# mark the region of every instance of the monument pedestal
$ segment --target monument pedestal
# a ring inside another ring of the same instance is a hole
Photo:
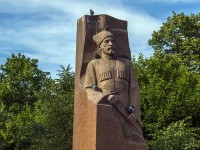
[[[97,108],[94,104],[89,102],[88,100],[86,91],[82,91],[84,92],[76,93],[75,95],[75,99],[78,101],[75,101],[74,106],[74,118],[73,137],[73,150],[96,150],[96,138],[97,114]]]
[[[119,121],[114,117],[112,109],[113,109],[111,105],[98,104],[97,107],[97,129],[96,134],[97,132],[96,141],[96,150],[147,150],[148,148],[146,144],[142,143],[134,143],[128,142],[124,139],[121,127]]]
[[[76,103],[75,105],[74,120],[74,125],[73,146],[73,150],[147,150],[148,148],[147,144],[141,143],[130,143],[125,140],[121,129],[119,121],[113,116],[112,106],[111,105],[99,104],[95,104],[88,100],[86,91],[82,91],[84,92],[78,93],[81,95],[75,95],[80,98],[81,103]]]

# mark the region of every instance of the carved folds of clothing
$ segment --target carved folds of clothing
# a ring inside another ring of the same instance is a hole
[[[92,101],[98,103],[105,96],[111,93],[112,92],[119,92],[120,94],[121,95],[117,95],[119,105],[123,106],[125,108],[133,105],[135,106],[139,106],[136,102],[140,100],[139,93],[139,89],[138,84],[133,68],[131,61],[127,59],[118,57],[117,59],[113,60],[107,60],[102,58],[93,60],[89,62],[86,73],[85,82],[85,87],[88,93],[88,98]],[[122,127],[123,132],[128,132],[126,131],[130,132],[123,135],[128,135],[128,134],[132,135],[136,133],[136,134],[142,137],[138,139],[143,139],[142,136],[142,129],[137,130],[133,128],[133,131],[130,129],[132,125],[128,123],[123,124],[123,129]],[[140,108],[136,107],[134,113],[138,120],[138,122],[141,126],[140,113]],[[121,121],[119,122],[126,122],[127,117],[126,119],[124,116],[120,117],[122,115],[119,113],[115,113],[118,111],[114,111],[115,116]],[[91,89],[93,85],[97,85],[100,90],[98,91],[91,90]],[[132,138],[132,136],[129,136],[126,138]]]
[[[112,90],[113,91],[118,92],[120,93],[120,97],[123,97],[123,105],[124,103],[127,107],[128,106],[132,105],[131,101],[131,92],[135,89],[133,88],[138,87],[137,82],[134,82],[135,79],[132,77],[133,67],[130,60],[123,58],[118,58],[115,60],[106,60],[102,58],[100,59],[96,59],[91,61],[88,65],[86,73],[86,77],[85,86],[86,88],[90,88],[94,85],[98,85],[98,86],[102,91],[105,94],[110,94]]]

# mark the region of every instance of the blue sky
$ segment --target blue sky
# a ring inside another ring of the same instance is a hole
[[[76,24],[78,19],[86,14],[89,15],[89,10],[93,9],[96,15],[99,14],[107,14],[116,18],[128,21],[129,44],[131,49],[132,55],[137,55],[142,52],[148,58],[154,51],[149,47],[147,43],[150,38],[153,31],[158,29],[166,19],[168,16],[172,16],[172,11],[179,13],[183,12],[187,15],[200,13],[200,0],[122,0],[65,0],[0,0],[0,64],[4,64],[7,58],[11,56],[11,53],[17,54],[22,53],[31,58],[39,60],[39,67],[41,70],[51,72],[52,78],[56,78],[57,69],[58,70],[62,64],[65,68],[69,63],[73,71],[75,67],[76,34]]]

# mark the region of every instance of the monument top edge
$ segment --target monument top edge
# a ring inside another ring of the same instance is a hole
[[[95,18],[99,18],[107,20],[108,19],[114,19],[126,22],[128,21],[124,20],[108,15],[106,14],[99,14],[97,15],[85,15],[79,18],[78,21],[81,20],[85,19],[83,18],[87,19],[92,18],[90,19]]]

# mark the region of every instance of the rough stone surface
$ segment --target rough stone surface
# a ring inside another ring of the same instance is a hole
[[[79,96],[76,96],[77,99],[81,100],[81,105],[75,103],[75,106],[73,106],[77,109],[74,112],[74,128],[73,133],[74,131],[73,142],[73,150],[96,150],[96,109],[97,107],[91,103],[88,103],[87,98],[87,96],[86,92],[83,91]],[[82,97],[79,97],[80,95]],[[76,111],[77,110],[79,111]]]
[[[121,129],[119,121],[112,115],[112,110],[113,109],[112,106],[108,105],[103,105],[99,104],[97,107],[97,111],[99,112],[97,116],[97,125],[98,123],[97,130],[97,135],[98,135],[96,140],[98,141],[96,146],[96,150],[147,150],[148,148],[148,146],[144,143],[136,143],[138,142],[133,143],[129,143],[124,139],[122,131],[119,129]],[[107,115],[110,114],[111,114],[111,115]]]
[[[107,15],[97,15],[95,16],[84,16],[78,20],[77,25],[76,73],[75,82],[74,122],[73,145],[73,150],[135,150],[147,150],[148,148],[142,134],[140,112],[140,99],[138,83],[130,60],[130,51],[128,42],[127,23],[126,21],[116,19]],[[133,105],[135,110],[128,113],[126,108]],[[102,50],[108,46],[109,46],[109,50],[107,52]],[[110,30],[108,31],[103,31],[107,25]],[[95,58],[97,55],[99,59]]]

